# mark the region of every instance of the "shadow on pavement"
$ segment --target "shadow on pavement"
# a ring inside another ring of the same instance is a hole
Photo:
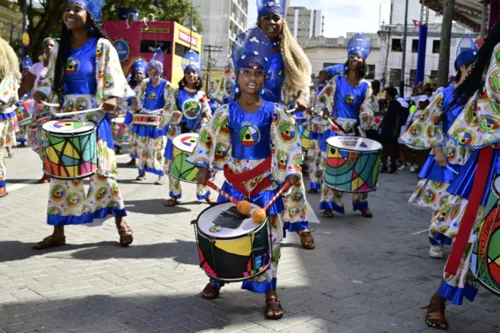
[[[131,212],[147,214],[162,215],[177,214],[192,211],[189,207],[184,206],[204,204],[199,201],[184,202],[180,201],[178,205],[173,207],[166,207],[164,204],[164,199],[149,199],[147,200],[126,200],[125,205],[126,209]]]

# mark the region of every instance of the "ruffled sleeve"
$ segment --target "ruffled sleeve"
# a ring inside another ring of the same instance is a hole
[[[300,144],[300,136],[296,128],[294,120],[291,115],[287,112],[283,105],[275,104],[274,116],[271,128],[271,131],[273,147],[272,170],[274,179],[281,183],[284,181],[287,176],[294,175],[302,175],[301,167],[303,158],[302,150]]]
[[[443,146],[444,136],[442,129],[442,122],[443,104],[444,96],[440,91],[433,99],[430,105],[417,116],[406,132],[400,138],[401,141],[408,146],[417,149],[429,149],[435,147]]]
[[[374,113],[373,104],[375,99],[370,83],[366,81],[368,85],[365,95],[365,98],[361,106],[360,111],[359,120],[360,118],[360,127],[365,130],[371,130],[374,126]]]
[[[453,141],[460,145],[472,148],[480,148],[500,142],[500,66],[497,58],[500,53],[500,43],[495,46],[491,57],[490,64],[486,72],[484,87],[476,92],[468,101],[464,109],[456,119],[450,128],[448,134]]]
[[[229,110],[228,104],[217,109],[210,121],[200,130],[197,144],[193,152],[187,160],[190,164],[211,169],[223,170],[224,165],[228,163],[230,155],[230,139],[228,126]]]
[[[174,117],[174,111],[176,111],[176,90],[170,82],[166,82],[164,90],[164,98],[165,104],[163,109],[160,113],[161,117],[162,117],[160,127],[166,126],[168,124],[175,124],[180,122],[181,117]]]
[[[50,55],[49,62],[45,76],[42,78],[40,78],[40,82],[38,84],[36,91],[41,93],[49,100],[53,99],[52,98],[54,77],[55,65],[58,52],[58,47],[54,47]]]
[[[109,40],[102,38],[98,40],[96,52],[96,58],[97,92],[96,96],[99,104],[111,97],[126,98],[135,96],[135,92],[130,87],[124,75],[116,50]]]
[[[321,115],[322,111],[326,109],[330,115],[333,115],[334,107],[334,98],[336,90],[337,81],[337,77],[334,77],[328,82],[319,94],[317,98],[316,106],[315,111],[318,116]]]
[[[18,96],[17,92],[19,88],[19,83],[13,74],[9,73],[6,77],[1,80],[0,85],[0,101],[5,105],[2,105],[2,109],[10,106],[18,101]]]

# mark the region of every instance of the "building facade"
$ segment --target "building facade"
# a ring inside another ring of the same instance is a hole
[[[305,46],[308,40],[313,37],[322,36],[324,31],[324,17],[321,10],[311,10],[304,7],[299,7],[289,6],[287,9],[286,20],[292,34],[301,46]]]
[[[304,50],[312,65],[313,77],[317,77],[320,70],[331,65],[344,64],[347,60],[347,45],[350,40],[356,33],[354,32],[348,32],[346,36],[341,36],[337,38],[328,38],[323,36],[310,38],[306,43],[304,47]],[[382,73],[379,67],[378,67],[380,55],[380,37],[375,33],[366,34],[370,37],[372,44],[372,51],[367,60],[367,64],[369,68],[369,72],[367,78],[368,80],[379,79],[381,78]]]

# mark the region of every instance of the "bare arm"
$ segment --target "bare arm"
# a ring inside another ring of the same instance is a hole
[[[23,77],[22,79],[20,88],[18,89],[18,93],[19,99],[23,97],[26,93],[30,92],[33,88],[36,80],[36,76],[30,72],[27,72]]]

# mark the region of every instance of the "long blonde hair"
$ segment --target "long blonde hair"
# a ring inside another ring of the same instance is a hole
[[[9,44],[4,39],[0,38],[0,79],[4,78],[9,74],[13,74],[17,80],[21,80],[21,75],[19,71],[19,62],[17,56],[15,52]]]
[[[286,19],[282,17],[283,27],[281,35],[281,53],[284,61],[285,75],[285,81],[288,87],[292,88],[294,90],[300,90],[304,93],[308,92],[310,87],[312,70],[311,65],[305,53],[298,43],[292,35],[288,26]]]

